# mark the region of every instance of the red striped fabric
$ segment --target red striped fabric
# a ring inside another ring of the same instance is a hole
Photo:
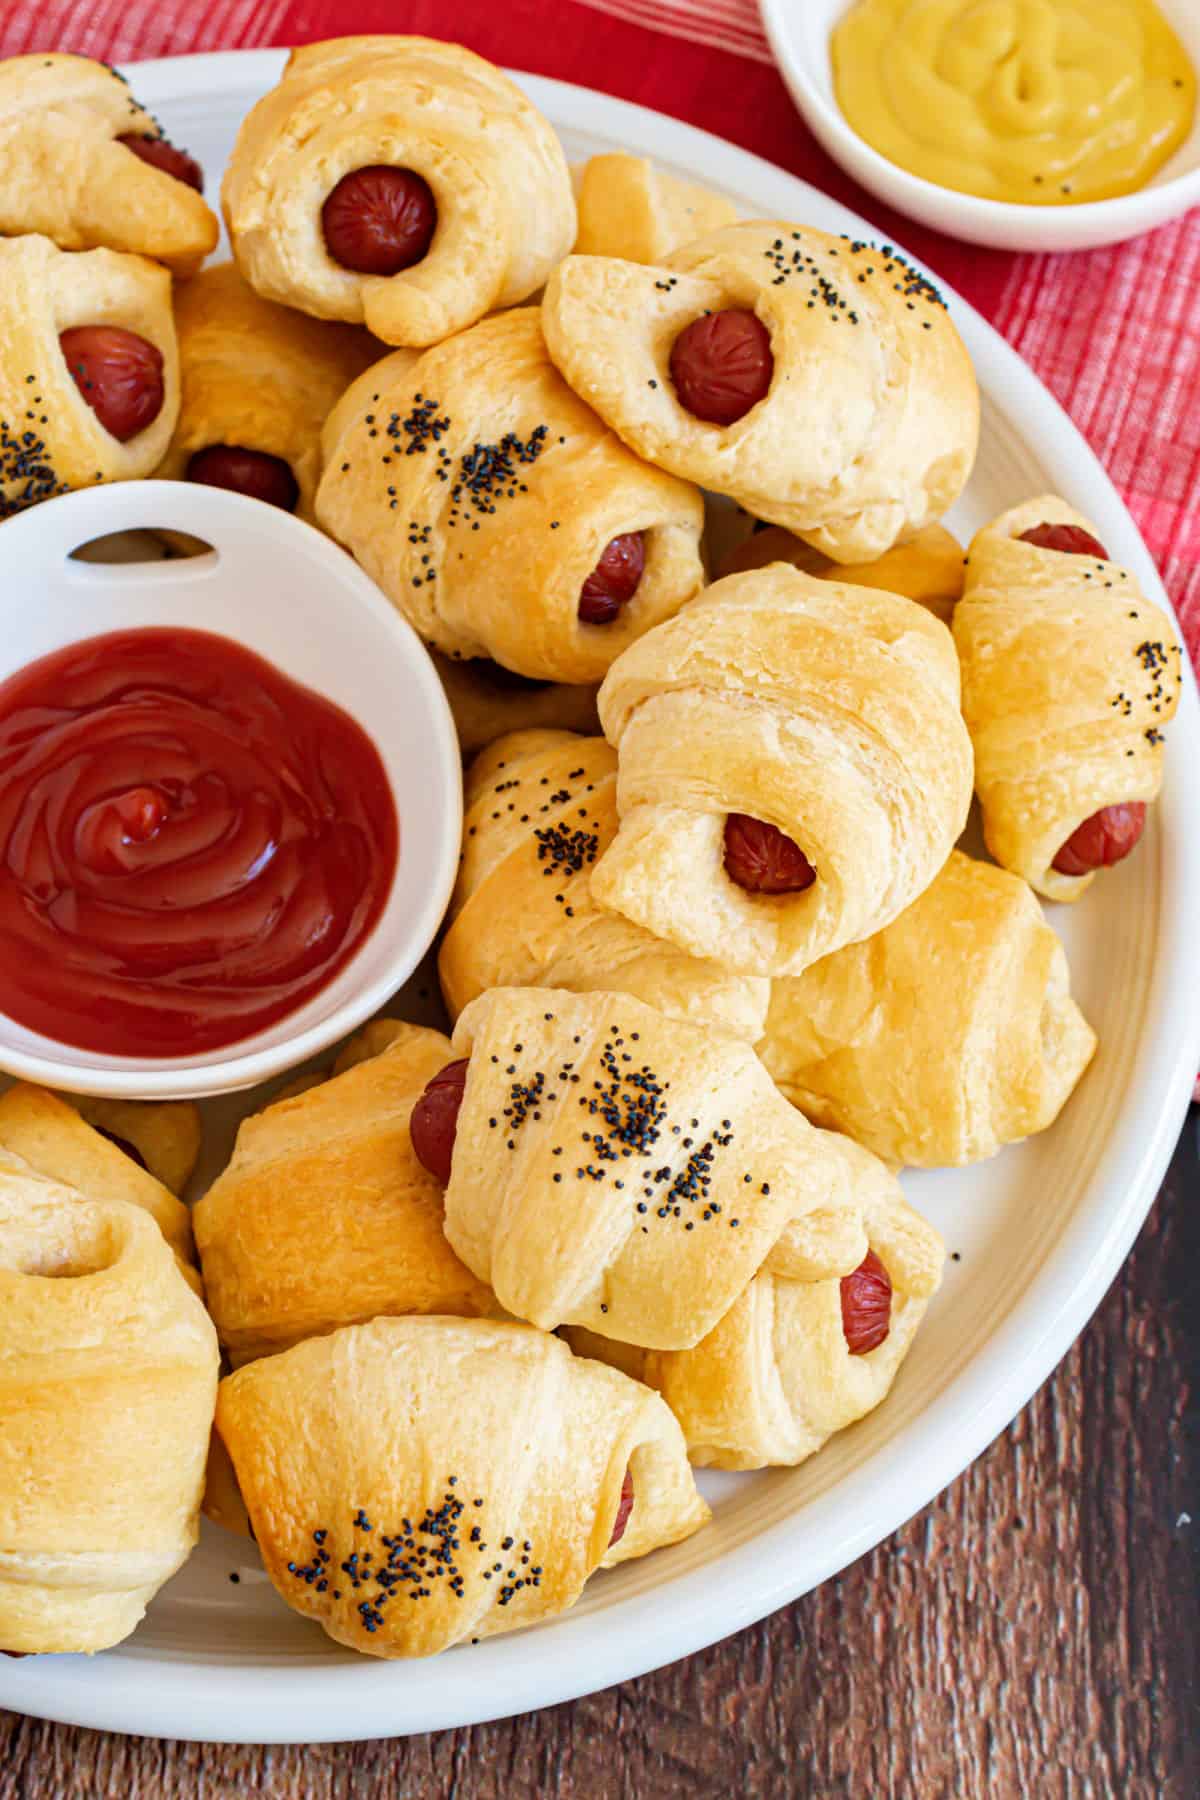
[[[579,0],[584,4],[619,19],[768,64],[774,61],[762,23],[756,0]]]

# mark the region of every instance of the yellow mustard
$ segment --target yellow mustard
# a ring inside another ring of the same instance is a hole
[[[851,128],[895,164],[944,187],[997,200],[1039,204],[1077,204],[1124,194],[1142,187],[1187,136],[1194,115],[1196,78],[1186,51],[1153,0],[856,0],[834,29],[832,47],[836,94]]]

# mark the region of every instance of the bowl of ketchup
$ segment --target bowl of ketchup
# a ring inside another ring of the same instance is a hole
[[[462,826],[458,741],[440,683],[421,641],[354,562],[321,533],[288,514],[217,487],[152,480],[71,492],[3,524],[5,630],[0,636],[0,1069],[67,1090],[126,1097],[197,1097],[249,1087],[318,1052],[372,1016],[406,980],[432,941],[454,882]],[[149,543],[197,539],[210,548],[197,555],[135,562],[80,558],[74,552],[118,532]]]

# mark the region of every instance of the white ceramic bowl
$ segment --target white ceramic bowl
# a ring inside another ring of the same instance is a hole
[[[830,51],[831,30],[854,0],[759,0],[764,24],[782,73],[805,120],[828,153],[863,186],[892,207],[930,227],[963,240],[1000,249],[1050,251],[1083,249],[1125,240],[1173,219],[1200,201],[1200,108],[1190,136],[1145,188],[1127,196],[1073,206],[1035,206],[1000,202],[955,192],[904,171],[867,144],[848,124],[835,97]],[[1157,0],[1196,65],[1200,69],[1200,0]]]
[[[431,942],[450,894],[461,838],[461,773],[456,735],[439,680],[419,639],[349,556],[311,527],[276,509],[219,488],[176,482],[131,482],[76,492],[44,504],[3,524],[5,614],[0,643],[0,680],[42,655],[107,631],[175,624],[225,635],[258,652],[292,678],[322,693],[357,719],[380,750],[400,819],[400,854],[395,880],[379,923],[347,965],[318,995],[270,1028],[218,1051],[182,1059],[109,1057],[55,1042],[0,1014],[0,1069],[62,1089],[121,1097],[201,1097],[241,1089],[277,1074],[330,1045],[369,1017],[407,979]],[[212,546],[211,553],[181,560],[104,564],[71,559],[74,550],[106,534],[144,529],[192,534]]]
[[[0,1706],[111,1731],[253,1743],[369,1739],[462,1726],[571,1699],[631,1678],[738,1630],[849,1565],[921,1507],[985,1448],[1054,1368],[1105,1293],[1148,1210],[1179,1134],[1200,1057],[1200,961],[1194,953],[1200,894],[1200,711],[1190,669],[1166,749],[1166,783],[1139,850],[1076,905],[1047,909],[1068,951],[1074,993],[1101,1037],[1098,1056],[1055,1127],[970,1168],[904,1172],[906,1197],[939,1227],[953,1253],[941,1288],[887,1402],[801,1467],[742,1475],[697,1471],[715,1521],[686,1542],[594,1576],[569,1614],[432,1659],[392,1663],[346,1651],[278,1598],[252,1545],[205,1522],[197,1551],[156,1599],[134,1637],[104,1655],[0,1658]],[[946,292],[985,396],[980,452],[970,485],[947,522],[960,538],[1029,494],[1058,491],[1094,521],[1102,538],[1159,604],[1168,603],[1148,552],[1093,452],[1029,368],[963,300]],[[662,115],[578,87],[522,74],[521,86],[558,129],[571,160],[624,149],[724,193],[744,216],[797,219],[860,238],[871,228],[837,202],[735,147]],[[279,78],[286,53],[265,49],[174,59],[129,69],[136,93],[202,162],[214,194],[243,116]],[[204,1104],[204,1150],[195,1193],[220,1174],[254,1095],[232,1095]],[[875,1644],[876,1621],[847,1620],[843,1635],[802,1649],[840,1669]],[[417,974],[394,1005],[399,1017],[436,1024],[435,982]]]

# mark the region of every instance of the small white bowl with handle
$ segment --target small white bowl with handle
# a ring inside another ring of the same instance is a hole
[[[760,0],[763,22],[780,69],[802,116],[827,152],[864,187],[898,211],[934,229],[965,241],[1005,250],[1063,251],[1095,247],[1129,239],[1175,218],[1200,202],[1200,107],[1188,138],[1144,188],[1125,196],[1075,205],[1037,206],[998,201],[953,191],[902,169],[868,144],[850,125],[837,102],[830,45],[834,28],[856,0]],[[1200,0],[1157,0],[1196,67],[1200,70]]]
[[[341,707],[366,731],[382,758],[398,813],[400,846],[396,875],[379,921],[349,960],[315,996],[262,1032],[211,1052],[183,1058],[109,1056],[61,1043],[26,1028],[5,1015],[0,987],[0,1070],[67,1091],[128,1098],[198,1098],[246,1088],[317,1054],[372,1016],[407,979],[433,940],[454,883],[461,838],[461,764],[454,726],[438,677],[419,638],[351,558],[316,529],[271,506],[222,489],[180,482],[146,481],[80,490],[35,507],[0,526],[5,618],[0,640],[0,682],[33,661],[81,640],[115,631],[174,625],[230,638]],[[148,532],[196,537],[212,547],[206,553],[163,561],[80,560],[72,553],[111,534]]]

